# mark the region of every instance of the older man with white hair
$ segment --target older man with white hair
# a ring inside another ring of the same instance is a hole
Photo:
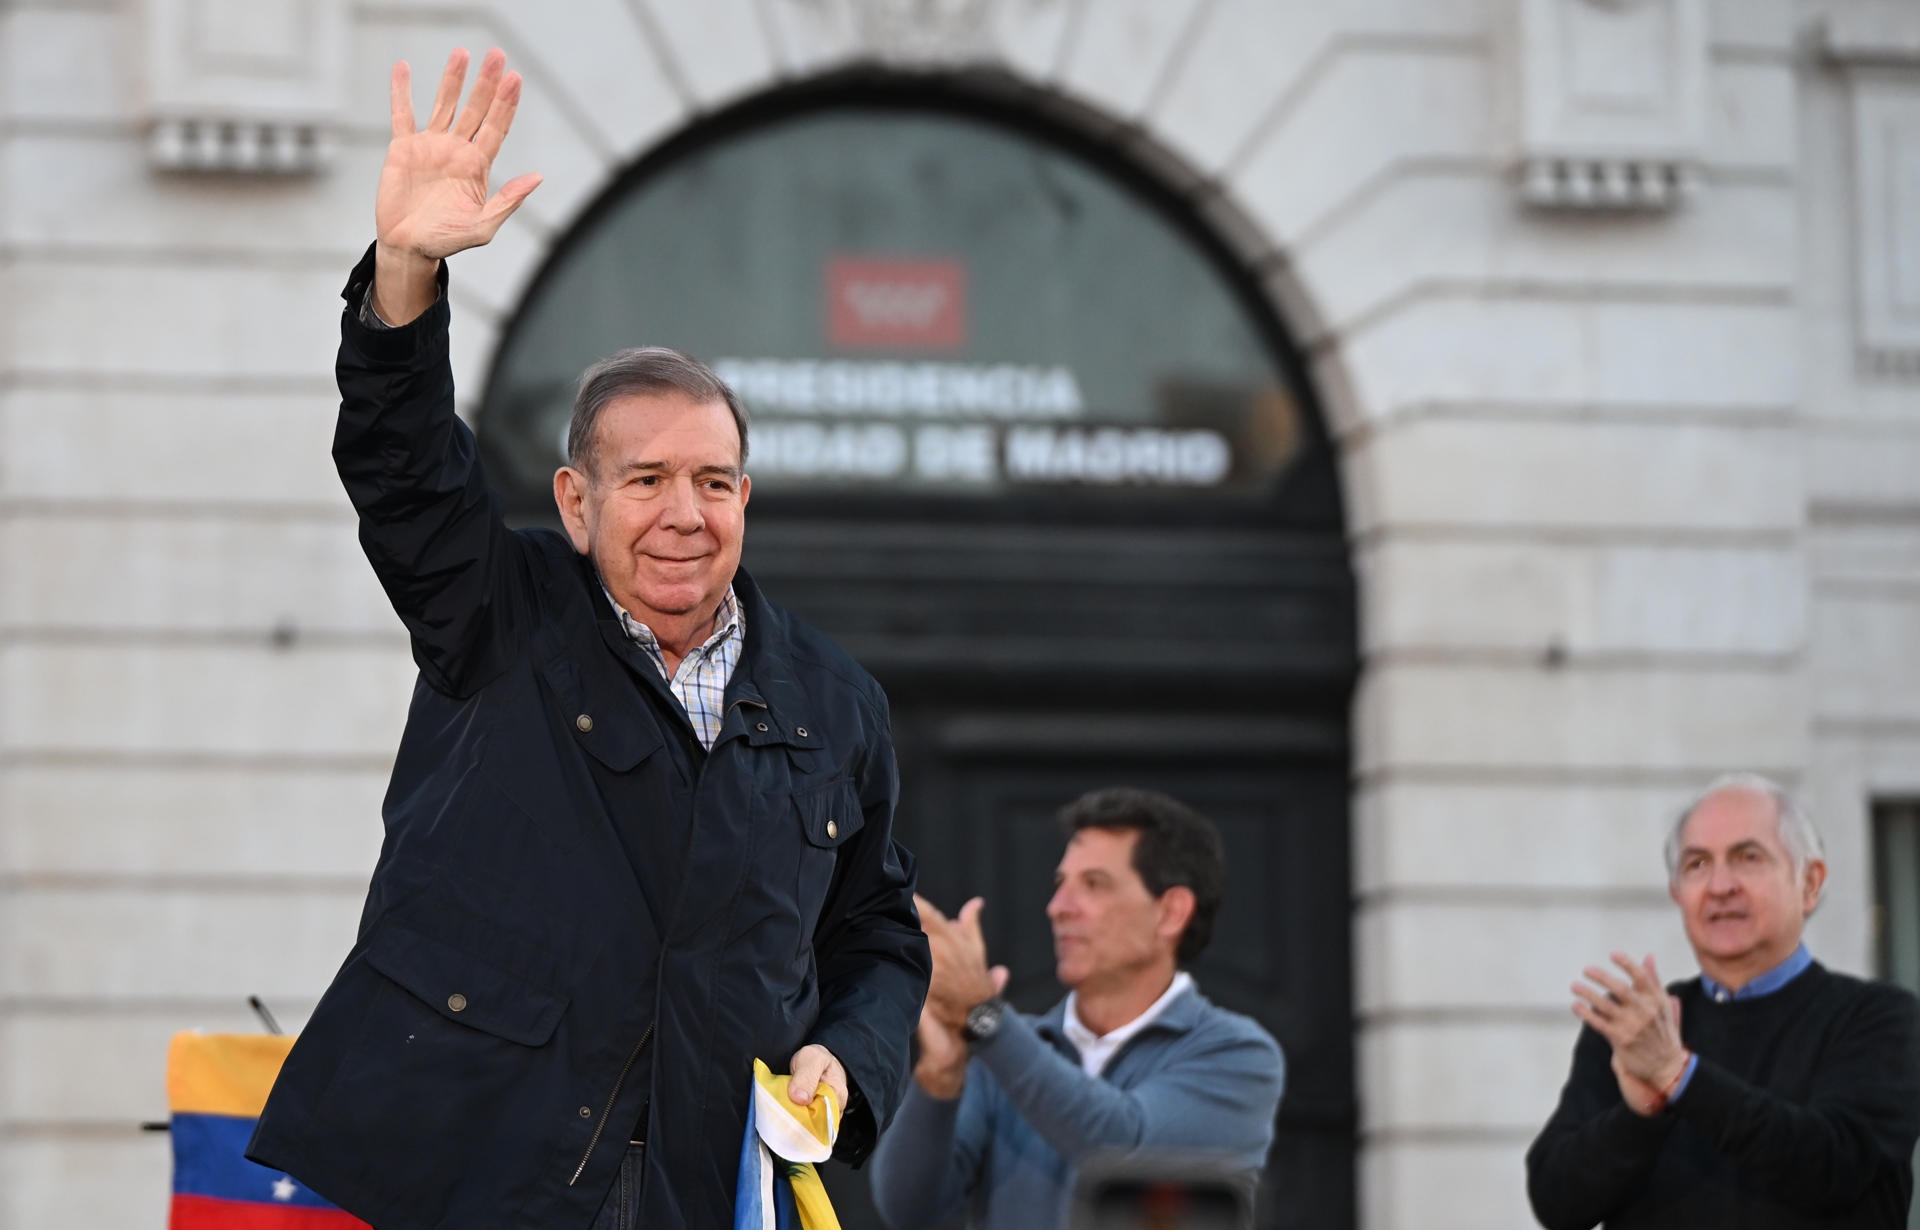
[[[1827,870],[1818,832],[1787,791],[1767,779],[1741,773],[1716,780],[1680,814],[1665,845],[1669,887],[1699,965],[1699,977],[1665,987],[1651,959],[1612,953],[1612,967],[1589,966],[1574,987],[1573,1012],[1585,1023],[1558,1107],[1527,1154],[1528,1189],[1535,1215],[1551,1230],[1583,1230],[1601,1223],[1616,1228],[1904,1227],[1913,1184],[1910,1162],[1920,1129],[1920,1001],[1902,989],[1833,972],[1814,960],[1801,940],[1804,924],[1819,902]]]

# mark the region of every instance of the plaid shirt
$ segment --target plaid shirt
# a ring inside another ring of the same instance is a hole
[[[737,664],[744,641],[744,617],[730,585],[715,614],[714,631],[704,644],[689,651],[670,677],[657,638],[650,628],[633,618],[603,587],[627,637],[644,650],[683,707],[702,745],[710,751],[720,729],[724,712],[724,691]]]

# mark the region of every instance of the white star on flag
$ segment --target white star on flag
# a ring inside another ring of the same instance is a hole
[[[288,1175],[283,1175],[272,1185],[272,1193],[275,1200],[283,1202],[291,1201],[299,1187]]]

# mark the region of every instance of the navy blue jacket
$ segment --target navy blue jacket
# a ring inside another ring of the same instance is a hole
[[[890,838],[897,785],[885,695],[869,675],[827,639],[767,602],[744,572],[734,579],[747,633],[712,751],[703,750],[649,660],[625,638],[588,562],[558,533],[508,529],[454,408],[446,294],[424,317],[396,331],[369,330],[347,311],[337,372],[343,400],[333,454],[360,520],[360,541],[410,634],[420,673],[384,807],[386,836],[354,945],[288,1058],[251,1142],[250,1157],[285,1171],[381,1230],[589,1226],[634,1132],[648,1140],[643,1225],[727,1228],[754,1057],[781,1068],[800,1045],[818,1041],[843,1062],[856,1089],[838,1155],[861,1161],[900,1101],[931,962],[912,905],[912,860]],[[350,279],[346,298],[356,308],[371,276],[370,255]]]

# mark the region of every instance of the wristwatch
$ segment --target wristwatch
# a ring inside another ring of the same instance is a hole
[[[1000,1029],[1008,1006],[1005,1000],[995,997],[974,1005],[967,1013],[961,1032],[963,1038],[970,1044],[978,1045],[991,1039]]]

